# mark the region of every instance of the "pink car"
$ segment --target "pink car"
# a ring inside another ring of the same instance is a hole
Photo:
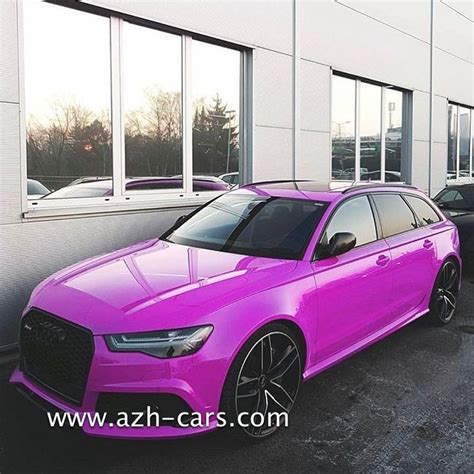
[[[336,190],[307,181],[254,183],[223,195],[181,219],[161,237],[83,262],[52,275],[35,289],[22,317],[20,334],[21,362],[10,379],[25,395],[49,409],[72,413],[106,413],[107,424],[84,423],[83,430],[90,435],[130,438],[175,437],[201,433],[225,425],[231,433],[258,438],[272,435],[281,423],[268,415],[287,414],[293,409],[301,383],[429,312],[432,320],[445,325],[454,316],[460,285],[461,264],[457,229],[421,191],[407,185],[362,185]],[[157,410],[163,423],[143,426],[118,426],[117,417],[123,413],[143,413],[151,407]],[[201,414],[206,423],[185,423]]]

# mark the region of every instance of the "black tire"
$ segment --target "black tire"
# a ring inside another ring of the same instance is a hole
[[[251,426],[245,427],[239,425],[239,414],[244,413],[285,413],[289,414],[295,403],[301,383],[303,362],[301,348],[295,335],[288,327],[279,323],[272,323],[257,331],[242,347],[231,366],[225,382],[221,398],[221,410],[226,414],[227,424],[227,430],[230,435],[245,440],[261,440],[274,434],[280,427],[276,421],[270,425],[266,424],[262,427]],[[243,421],[249,424],[251,415],[247,415]]]
[[[430,303],[430,317],[433,322],[439,325],[444,325],[450,322],[453,318],[456,312],[459,293],[459,287],[460,273],[458,264],[453,260],[449,258],[443,265],[438,273],[432,293]]]

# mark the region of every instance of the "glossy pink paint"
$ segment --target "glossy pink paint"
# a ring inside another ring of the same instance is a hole
[[[282,320],[301,332],[307,346],[303,378],[308,378],[378,340],[427,312],[431,292],[437,272],[448,256],[459,260],[459,242],[455,226],[444,218],[438,223],[360,247],[340,256],[317,261],[312,260],[314,249],[333,210],[347,197],[369,192],[362,188],[347,195],[341,192],[316,192],[252,186],[232,192],[276,195],[329,202],[328,210],[315,230],[303,258],[298,261],[246,256],[178,245],[156,239],[80,263],[57,273],[40,284],[33,292],[25,312],[36,307],[87,328],[94,334],[95,351],[82,406],[78,409],[37,385],[17,368],[10,382],[25,385],[39,396],[65,411],[94,411],[99,392],[145,393],[156,392],[177,394],[194,410],[202,413],[218,411],[222,388],[229,368],[240,348],[256,330],[272,321]],[[212,323],[214,331],[203,347],[193,355],[169,359],[159,359],[145,354],[110,352],[103,335],[182,328]],[[86,433],[99,436],[134,438],[186,436],[215,428],[215,422],[207,429],[187,429],[171,427],[149,428],[83,428]],[[371,188],[370,192],[406,191],[395,187]],[[423,195],[420,191],[410,189],[409,193]]]

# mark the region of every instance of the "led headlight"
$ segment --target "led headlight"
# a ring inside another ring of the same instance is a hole
[[[213,329],[211,325],[195,327],[173,330],[166,330],[153,332],[125,334],[121,335],[109,335],[105,337],[108,346],[111,351],[120,352],[140,352],[161,358],[169,358],[192,354],[199,350],[209,337]]]

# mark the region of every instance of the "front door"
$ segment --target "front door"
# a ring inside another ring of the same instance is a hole
[[[378,237],[372,208],[366,195],[352,198],[342,203],[331,218],[321,241],[327,243],[336,232],[352,232],[356,237],[356,248],[340,256],[321,259],[312,263],[317,293],[317,314],[316,347],[318,363],[354,345],[381,328],[392,315],[390,303],[392,288],[392,264],[387,243]]]

